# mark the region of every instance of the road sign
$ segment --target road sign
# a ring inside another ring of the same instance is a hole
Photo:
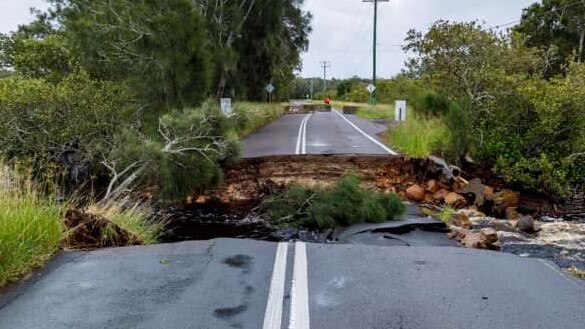
[[[266,86],[265,90],[270,94],[272,94],[274,92],[275,88],[273,84],[271,83],[270,83]]]
[[[221,109],[224,114],[228,116],[232,115],[233,111],[232,106],[232,99],[230,98],[222,98],[221,97],[220,102]]]
[[[373,84],[369,84],[367,87],[368,92],[371,94],[376,90],[376,88]]]
[[[399,122],[403,122],[406,121],[406,113],[407,105],[406,101],[402,100],[397,100],[395,103],[395,121]]]

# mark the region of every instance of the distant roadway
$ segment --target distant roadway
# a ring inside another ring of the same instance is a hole
[[[318,112],[306,114],[293,114],[285,115],[250,136],[243,141],[244,157],[256,157],[272,155],[311,154],[390,154],[397,155],[395,151],[384,145],[382,141],[376,136],[387,129],[385,125],[377,124],[353,115],[342,115],[337,109],[331,112]]]

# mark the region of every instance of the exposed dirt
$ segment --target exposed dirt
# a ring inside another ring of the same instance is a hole
[[[227,202],[258,199],[289,184],[298,184],[308,186],[332,184],[344,176],[352,172],[358,173],[366,185],[400,193],[405,191],[412,184],[425,182],[431,179],[441,180],[446,185],[450,185],[449,169],[440,165],[429,159],[413,159],[389,156],[374,156],[309,155],[305,156],[279,156],[248,159],[243,159],[228,167],[225,172],[225,182],[221,189],[214,192],[211,197]]]
[[[449,191],[459,190],[458,182],[452,178],[460,175],[468,180],[475,177],[448,166],[439,158],[412,158],[389,156],[337,155],[309,155],[305,156],[275,156],[240,160],[225,169],[225,182],[220,189],[205,197],[226,202],[258,200],[290,184],[310,186],[317,184],[332,184],[348,173],[355,172],[362,176],[365,184],[388,192],[394,192],[404,197],[407,189],[416,183],[425,187],[430,180],[435,180],[440,187]],[[527,214],[547,215],[556,217],[577,216],[585,212],[585,198],[576,197],[565,200],[556,200],[532,192],[519,194],[518,209]],[[498,178],[483,171],[482,184],[489,185],[496,191],[503,189],[504,185]],[[477,174],[480,170],[476,168],[470,174]]]
[[[123,247],[131,245],[139,245],[144,243],[136,236],[107,219],[102,217],[80,211],[76,209],[71,209],[65,214],[64,224],[67,229],[67,236],[63,243],[63,248],[86,250],[113,247]]]

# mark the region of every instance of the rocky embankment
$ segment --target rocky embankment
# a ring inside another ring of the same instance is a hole
[[[311,185],[332,183],[350,172],[356,172],[362,176],[365,184],[386,192],[393,192],[420,205],[422,214],[444,220],[451,230],[450,236],[460,242],[464,247],[505,251],[528,257],[539,257],[552,260],[563,268],[574,267],[585,269],[585,220],[578,220],[585,206],[584,198],[575,197],[567,200],[554,200],[541,195],[523,193],[506,188],[501,182],[491,180],[492,185],[484,184],[480,178],[473,177],[435,157],[419,159],[385,156],[341,156],[311,155],[302,157],[287,156],[247,159],[234,164],[226,170],[225,183],[221,189],[206,197],[227,202],[261,199],[289,184]]]

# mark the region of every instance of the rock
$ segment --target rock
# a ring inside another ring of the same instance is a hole
[[[488,186],[484,186],[483,195],[485,199],[493,199],[494,191],[493,187]]]
[[[493,195],[491,199],[493,202],[492,210],[492,214],[497,217],[504,218],[505,216],[505,212],[507,208],[511,208],[518,207],[519,201],[519,193],[509,190],[503,190],[498,192]]]
[[[505,209],[505,216],[507,220],[516,220],[521,217],[517,210],[517,207],[509,207]]]
[[[445,203],[452,207],[456,209],[459,209],[465,207],[467,203],[466,204],[466,199],[462,196],[454,192],[450,192],[445,198]]]
[[[484,202],[484,194],[485,186],[481,182],[480,178],[471,179],[466,186],[459,190],[459,194],[460,194],[466,197],[468,204],[475,204],[479,206],[482,206]]]
[[[455,217],[451,222],[451,224],[464,229],[471,229],[473,226],[473,224],[468,217],[464,214],[459,213]]]
[[[431,180],[427,182],[427,191],[431,192],[432,193],[436,193],[441,188],[439,184],[435,180]]]
[[[492,228],[484,228],[480,230],[480,234],[484,239],[485,242],[491,245],[491,244],[495,243],[498,239],[498,235],[496,230]]]
[[[517,230],[528,234],[532,234],[536,233],[534,219],[530,216],[525,216],[518,219],[516,224],[516,228]]]
[[[452,186],[452,190],[458,192],[468,186],[469,182],[462,177],[460,176],[456,176],[454,179]]]
[[[497,231],[488,227],[477,232],[469,231],[465,232],[465,236],[459,241],[467,248],[482,249],[498,249],[498,236]],[[462,236],[465,231],[461,231],[458,237]]]
[[[456,175],[455,176],[451,167],[442,159],[434,156],[430,156],[426,158],[431,162],[427,165],[427,171],[435,177],[440,177],[440,181],[446,184],[450,184]]]
[[[407,198],[412,201],[419,202],[423,201],[425,198],[425,193],[424,189],[417,184],[410,186],[405,192]]]
[[[482,238],[479,232],[468,232],[460,241],[460,243],[464,245],[466,248],[483,249],[482,241]]]
[[[103,217],[83,212],[76,209],[69,209],[66,214],[64,221],[68,234],[66,238],[64,247],[80,249],[91,249],[113,247],[122,247],[132,245],[139,245],[143,243],[137,236],[123,229],[118,225]]]
[[[441,189],[433,194],[432,199],[438,202],[444,202],[445,200],[445,199],[450,192],[449,191],[445,189]]]
[[[462,209],[457,211],[456,213],[458,214],[462,214],[468,217],[469,218],[484,218],[487,216],[482,212],[481,211],[474,209],[470,208],[468,209]]]

